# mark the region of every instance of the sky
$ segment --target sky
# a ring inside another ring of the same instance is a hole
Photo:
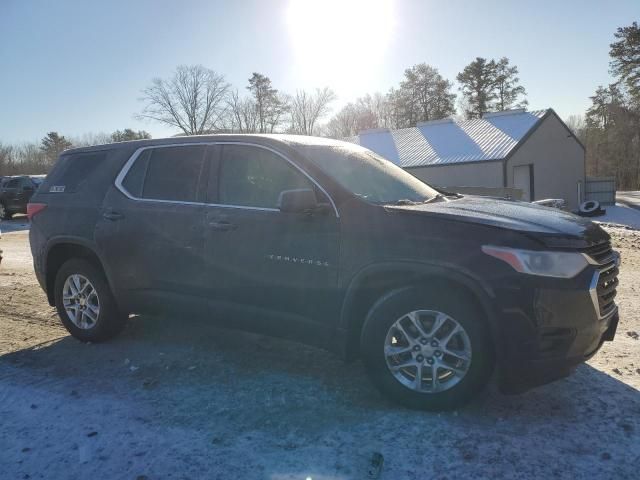
[[[179,64],[201,64],[224,75],[228,82],[243,92],[254,70],[270,77],[274,86],[284,92],[330,86],[338,96],[333,110],[367,93],[385,92],[402,80],[403,70],[422,61],[434,66],[450,81],[475,57],[498,58],[506,55],[519,68],[521,83],[527,90],[530,109],[553,107],[563,118],[584,112],[597,85],[610,83],[608,50],[616,28],[640,20],[640,0],[521,1],[503,0],[237,0],[228,2],[209,0],[141,0],[75,1],[0,0],[0,143],[37,141],[51,130],[72,137],[127,128],[144,129],[156,137],[173,135],[177,130],[134,117],[142,109],[141,90],[156,77],[168,78]]]

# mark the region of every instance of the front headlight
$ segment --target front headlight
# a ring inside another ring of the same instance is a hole
[[[561,278],[571,278],[575,276],[587,267],[588,263],[587,259],[581,253],[575,252],[533,251],[486,245],[481,248],[484,253],[508,263],[515,270],[522,273],[541,276]]]

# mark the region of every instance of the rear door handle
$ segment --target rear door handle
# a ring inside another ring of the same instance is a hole
[[[114,221],[119,220],[125,218],[123,217],[125,216],[120,213],[112,211],[108,211],[103,213],[103,218],[108,219],[106,220]]]
[[[235,230],[237,229],[237,225],[231,223],[226,221],[211,221],[210,220],[209,225],[213,230],[220,231],[228,231]]]

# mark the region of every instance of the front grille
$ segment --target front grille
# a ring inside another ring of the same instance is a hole
[[[584,253],[590,257],[595,263],[599,273],[597,281],[596,292],[600,316],[605,316],[612,312],[615,308],[615,304],[616,288],[618,284],[618,277],[619,270],[617,264],[617,255],[612,249],[610,241],[606,241],[592,246],[584,250]]]

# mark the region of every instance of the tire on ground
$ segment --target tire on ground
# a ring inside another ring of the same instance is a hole
[[[464,405],[483,389],[488,383],[492,373],[495,361],[494,347],[484,313],[473,299],[468,295],[445,289],[432,290],[416,287],[406,287],[388,293],[378,300],[368,313],[361,334],[361,352],[369,377],[382,393],[391,399],[410,408],[429,410],[450,410]],[[410,312],[417,310],[433,310],[442,312],[453,318],[465,329],[471,343],[472,354],[469,368],[465,376],[454,387],[437,393],[424,393],[413,390],[399,382],[393,375],[387,365],[384,353],[384,345],[389,328],[400,318]]]
[[[54,289],[55,303],[58,314],[63,324],[70,334],[79,340],[86,342],[99,342],[107,340],[119,334],[125,326],[128,316],[119,311],[105,276],[102,270],[89,261],[82,259],[71,259],[64,263],[57,272]],[[73,274],[79,274],[87,278],[97,292],[100,304],[99,314],[95,325],[88,329],[79,328],[70,319],[64,307],[63,300],[63,289],[66,279]]]

